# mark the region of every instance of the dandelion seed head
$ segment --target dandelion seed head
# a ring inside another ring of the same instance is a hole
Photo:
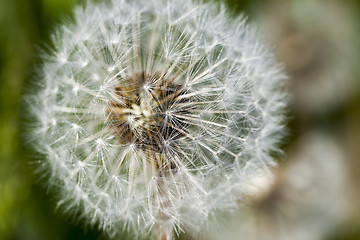
[[[69,212],[80,211],[87,222],[113,234],[123,231],[131,232],[136,237],[152,234],[159,228],[166,235],[183,231],[200,231],[208,223],[215,211],[227,211],[239,207],[245,196],[257,193],[272,177],[271,168],[277,164],[270,155],[280,151],[277,146],[283,134],[283,110],[286,104],[286,96],[282,91],[285,76],[271,54],[264,47],[256,30],[248,26],[243,18],[229,19],[224,9],[209,4],[170,0],[137,1],[113,0],[102,4],[88,3],[86,7],[80,7],[75,10],[74,21],[61,26],[53,36],[54,49],[44,56],[44,62],[41,70],[42,86],[38,92],[28,97],[33,115],[37,122],[31,134],[38,150],[46,156],[45,162],[50,173],[50,182],[61,191],[59,205]]]

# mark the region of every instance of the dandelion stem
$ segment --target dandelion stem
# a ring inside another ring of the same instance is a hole
[[[167,223],[168,220],[165,218],[169,218],[166,215],[162,216],[164,214],[160,214],[159,219],[160,217],[158,224],[156,240],[173,240],[173,230],[171,229],[170,228]],[[165,219],[160,219],[163,218]]]
[[[156,240],[173,240],[173,226],[170,222],[170,216],[166,213],[166,209],[169,205],[171,200],[169,199],[166,183],[167,174],[172,172],[167,168],[170,168],[170,164],[167,164],[166,161],[168,159],[161,159],[164,157],[160,154],[157,154],[154,158],[152,162],[153,172],[156,176],[156,183],[158,190],[158,198],[160,202],[160,206],[158,216],[156,234]]]

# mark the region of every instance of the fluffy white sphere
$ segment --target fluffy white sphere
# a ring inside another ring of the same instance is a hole
[[[110,233],[116,233],[125,230],[137,237],[155,233],[159,239],[171,238],[174,230],[201,231],[215,211],[226,211],[236,209],[249,196],[253,196],[266,187],[272,175],[271,168],[276,165],[270,154],[279,151],[277,146],[283,134],[283,111],[287,98],[281,90],[285,77],[271,55],[262,44],[255,30],[247,26],[243,18],[229,19],[223,9],[206,4],[194,3],[190,0],[158,0],[140,1],[114,0],[103,4],[92,4],[76,9],[73,23],[65,23],[53,36],[53,50],[44,56],[44,61],[41,71],[41,89],[28,98],[36,124],[31,133],[37,150],[45,155],[46,159],[41,162],[45,169],[50,169],[50,183],[58,188],[61,194],[60,204],[68,211],[80,211],[90,224],[96,225]]]

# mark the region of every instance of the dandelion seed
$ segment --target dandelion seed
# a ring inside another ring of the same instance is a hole
[[[44,86],[37,94],[29,97],[34,117],[38,120],[32,134],[36,141],[36,148],[46,155],[47,168],[51,173],[50,181],[61,189],[60,204],[67,211],[81,210],[83,218],[112,235],[122,231],[131,232],[135,238],[151,234],[158,239],[172,239],[175,233],[182,231],[202,231],[216,210],[227,211],[238,207],[245,195],[256,193],[252,184],[271,177],[271,168],[276,164],[270,154],[278,150],[277,145],[283,133],[283,117],[282,112],[286,102],[285,94],[281,92],[284,76],[272,56],[262,45],[256,32],[246,25],[242,17],[230,21],[224,10],[208,4],[196,4],[189,0],[180,1],[168,0],[136,1],[114,0],[105,4],[89,4],[84,8],[78,8],[75,13],[75,22],[61,27],[54,35],[54,48],[51,55],[46,56],[41,72]]]

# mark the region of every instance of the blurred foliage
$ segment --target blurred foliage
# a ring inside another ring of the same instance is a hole
[[[84,229],[82,222],[78,223],[56,210],[56,200],[52,194],[47,192],[42,181],[34,172],[36,157],[32,151],[23,143],[24,121],[21,117],[21,96],[26,90],[29,80],[37,80],[31,75],[40,61],[37,57],[38,47],[49,43],[49,38],[51,31],[61,20],[65,16],[71,14],[71,9],[79,0],[0,0],[0,240],[42,240],[51,239],[55,240],[68,239],[103,239],[101,233],[95,230]],[[351,150],[351,169],[354,182],[359,181],[360,162],[358,159],[360,155],[360,94],[340,108],[321,118],[320,125],[325,125],[330,131],[334,130],[340,133],[336,133]],[[353,240],[360,239],[360,212],[354,211],[352,219],[329,235],[329,240]],[[252,18],[260,5],[262,1],[241,0],[225,0],[233,12],[244,11]],[[303,131],[301,120],[291,115],[290,127],[291,139],[297,138]],[[360,0],[350,1],[360,7]],[[354,199],[360,199],[359,195]],[[359,75],[354,77],[359,79]]]

